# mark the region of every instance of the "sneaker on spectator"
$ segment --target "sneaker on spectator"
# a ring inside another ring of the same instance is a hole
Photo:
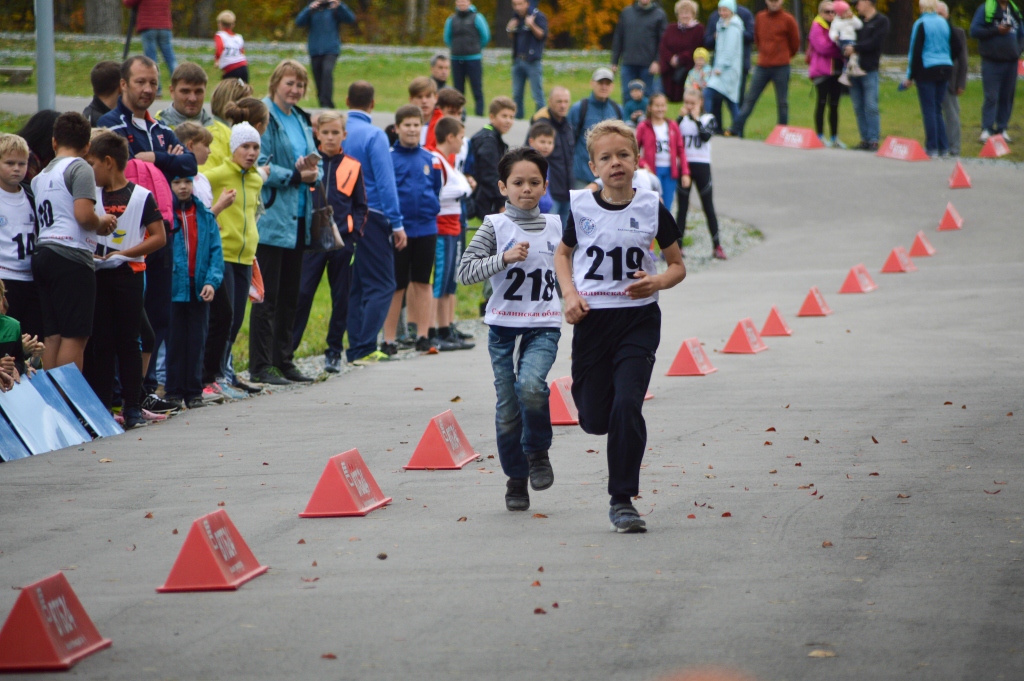
[[[389,361],[392,357],[378,350],[367,355],[352,362],[353,366],[365,366],[384,361]]]
[[[1008,144],[1012,142],[1012,138],[1011,138],[1006,130],[1004,130],[999,134],[1001,134],[1005,142]]]
[[[236,376],[231,383],[232,387],[250,394],[257,394],[262,392],[262,388],[254,386],[244,382]]]
[[[249,397],[249,393],[243,390],[237,389],[228,384],[229,383],[221,378],[216,384],[224,396],[229,399],[236,400],[245,399]]]
[[[206,406],[206,400],[201,396],[197,397],[192,397],[187,400],[187,409],[191,410],[192,409],[200,408]]]
[[[465,332],[458,328],[456,323],[454,321],[450,326],[451,334],[456,337],[460,338],[464,340],[470,340],[475,338],[474,334]]]
[[[205,402],[212,403],[223,403],[226,399],[221,390],[219,385],[212,383],[204,387],[202,397]]]
[[[275,367],[269,367],[264,369],[254,376],[252,376],[252,380],[262,383],[280,386],[291,385],[292,382],[285,377],[279,368]]]
[[[157,414],[142,408],[141,413],[142,417],[147,421],[152,422],[167,420],[168,416],[161,414]]]
[[[822,144],[827,148],[831,148],[833,145],[830,139],[823,134],[819,134],[818,137]]]
[[[721,260],[727,260],[727,257],[721,245],[716,245],[714,248],[714,258]]]
[[[384,353],[390,357],[395,355],[398,353],[399,349],[396,343],[389,343],[385,341],[380,344],[380,352]]]
[[[983,129],[981,133],[979,138],[979,142],[983,144],[992,136],[991,132],[987,129]],[[1004,138],[1005,140],[1005,135]]]
[[[336,374],[340,372],[341,364],[341,360],[340,356],[332,355],[334,354],[325,353],[325,361],[324,370],[328,373]]]
[[[129,430],[137,427],[146,425],[146,421],[143,417],[140,409],[128,409],[124,411],[124,429]]]
[[[415,349],[419,352],[430,354],[436,354],[440,351],[437,346],[436,339],[432,340],[425,337],[419,337],[416,342]]]
[[[155,394],[150,394],[144,398],[141,405],[143,409],[159,414],[168,414],[176,412],[184,408],[180,400],[176,401],[159,397]]]
[[[400,349],[411,349],[415,347],[416,341],[415,336],[401,336],[403,337],[398,337],[393,345]]]
[[[311,383],[315,381],[315,379],[304,374],[295,367],[292,367],[282,372],[284,377],[290,381],[298,383]]]
[[[834,148],[842,149],[844,150],[848,148],[846,144],[841,141],[837,136],[831,137],[831,146]]]

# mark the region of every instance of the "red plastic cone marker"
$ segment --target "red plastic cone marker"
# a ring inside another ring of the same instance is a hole
[[[194,521],[164,586],[157,588],[157,592],[236,590],[244,583],[266,572],[270,567],[260,565],[224,509],[219,509]]]
[[[85,657],[111,645],[111,640],[102,638],[63,574],[60,572],[23,587],[0,632],[0,672],[66,670]]]
[[[952,231],[962,229],[963,225],[963,220],[952,203],[947,203],[947,206],[939,225],[937,231]]]
[[[880,146],[876,155],[880,157],[904,161],[928,161],[930,158],[917,140],[909,138],[901,138],[893,136],[888,136]]]
[[[299,516],[303,518],[323,517],[364,516],[376,509],[391,503],[392,498],[384,496],[357,449],[352,449],[330,458],[315,488],[306,508]]]
[[[950,189],[968,188],[972,187],[971,181],[959,160],[957,160],[954,170],[949,179],[949,185]]]
[[[806,128],[801,128],[781,125],[777,125],[767,139],[766,144],[791,148],[810,149],[817,149],[824,148],[824,145],[813,130]]]
[[[798,317],[815,316],[825,316],[829,315],[833,312],[826,303],[818,288],[814,286],[809,291],[797,315]]]
[[[776,306],[772,306],[770,313],[760,333],[761,336],[792,336],[792,331],[785,322]]]
[[[923,231],[919,231],[915,237],[915,239],[909,252],[909,255],[913,257],[926,257],[933,256],[936,252],[935,248],[930,243],[927,239]]]
[[[768,346],[764,343],[750,318],[745,318],[739,321],[732,334],[722,351],[724,353],[749,354],[757,353],[768,349]]]
[[[712,365],[698,338],[694,337],[684,341],[666,375],[671,376],[703,376],[714,372],[718,369]]]
[[[645,395],[644,401],[648,401],[649,400],[654,399],[655,395],[648,390]]]
[[[897,246],[891,252],[881,270],[882,273],[905,273],[917,271],[917,269],[907,254],[906,250],[901,246]]]
[[[862,263],[851,268],[843,285],[839,292],[842,293],[866,293],[877,289],[877,286],[870,276],[866,268]]]
[[[1001,133],[990,137],[983,146],[979,156],[985,158],[997,158],[1006,155],[1010,153],[1010,149],[1005,139]]]
[[[410,460],[403,468],[409,470],[442,469],[460,469],[478,456],[456,420],[451,410],[447,410],[431,419]]]
[[[571,392],[572,380],[570,376],[555,379],[550,385],[549,400],[550,421],[552,425],[578,425],[578,412]]]

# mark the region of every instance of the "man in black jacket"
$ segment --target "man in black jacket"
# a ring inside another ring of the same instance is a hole
[[[863,22],[862,28],[858,30],[856,43],[845,48],[845,57],[857,53],[861,68],[866,72],[864,76],[850,77],[850,94],[861,138],[859,149],[877,151],[880,137],[880,118],[878,105],[879,85],[879,63],[883,44],[890,28],[888,17],[877,11],[875,4],[876,0],[857,0],[857,11]]]
[[[661,92],[660,65],[658,51],[662,36],[667,25],[667,20],[664,10],[652,0],[637,0],[633,4],[624,8],[621,13],[613,35],[611,62],[613,72],[621,69],[620,78],[622,86],[622,102],[628,101],[629,97],[628,82],[635,79],[643,80],[648,93]]]
[[[85,117],[89,119],[91,125],[96,128],[100,118],[115,107],[120,93],[121,67],[119,63],[111,61],[101,61],[93,67],[90,78],[94,94],[92,101],[82,112]]]
[[[968,55],[966,35],[964,29],[951,25],[951,47],[955,41],[959,48],[957,52],[952,54],[953,70],[949,81],[947,94],[942,103],[942,111],[950,153],[954,157],[960,155],[961,145],[961,126],[959,97],[965,92],[967,82],[968,64]],[[944,2],[938,2],[936,13],[948,21],[949,15],[948,5]]]
[[[568,220],[570,207],[568,194],[573,187],[573,166],[575,142],[573,127],[569,122],[567,116],[571,103],[571,94],[567,88],[558,86],[552,89],[547,107],[541,109],[531,118],[530,123],[545,122],[555,130],[555,148],[547,158],[549,165],[549,188],[553,204],[551,212],[560,216],[564,228]]]
[[[465,168],[465,174],[472,177],[476,183],[476,187],[471,197],[472,212],[468,216],[482,218],[504,211],[505,200],[498,187],[498,163],[508,150],[508,146],[501,137],[514,125],[516,105],[509,97],[500,96],[492,100],[489,107],[489,123],[472,137],[469,144],[468,158]]]

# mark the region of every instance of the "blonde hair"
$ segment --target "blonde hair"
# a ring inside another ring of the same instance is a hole
[[[273,99],[275,93],[280,83],[286,76],[291,75],[296,77],[302,84],[305,91],[308,82],[308,73],[304,65],[295,59],[284,59],[275,68],[269,80],[269,96]]]
[[[692,11],[695,18],[699,17],[699,8],[697,4],[694,0],[678,0],[674,6],[674,10],[677,15],[680,13],[683,8],[690,8]]]
[[[919,8],[922,13],[926,13],[930,12],[934,13],[937,9],[937,0],[919,0]]]
[[[185,122],[174,128],[174,132],[181,144],[187,147],[191,143],[198,143],[210,146],[213,141],[213,135],[209,130],[198,123],[192,122]]]
[[[227,120],[225,112],[229,104],[236,102],[244,98],[253,96],[254,91],[251,85],[238,78],[227,78],[219,82],[215,88],[211,97],[211,111],[213,115],[223,120]]]
[[[339,121],[341,123],[343,130],[347,128],[347,124],[345,115],[342,112],[334,110],[324,110],[317,116],[316,127],[318,130],[323,124],[335,121]]]
[[[236,15],[232,11],[228,10],[224,10],[218,14],[217,19],[218,24],[223,25],[231,25],[233,26],[236,22]]]
[[[636,136],[634,130],[621,120],[613,119],[608,119],[600,122],[593,126],[586,134],[586,149],[591,160],[593,160],[593,147],[597,140],[610,135],[618,135],[629,141],[635,157],[639,159],[639,148]]]
[[[30,151],[27,142],[20,136],[13,134],[0,134],[0,159],[12,153],[17,153],[29,157]]]

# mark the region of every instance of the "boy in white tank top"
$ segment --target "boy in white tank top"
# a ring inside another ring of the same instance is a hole
[[[114,231],[118,223],[114,216],[98,214],[96,210],[96,185],[93,170],[83,158],[90,146],[91,124],[82,114],[67,112],[58,117],[54,123],[53,144],[56,154],[54,160],[32,180],[39,231],[31,268],[39,294],[45,335],[44,366],[48,369],[75,362],[81,371],[84,363],[84,351],[92,332],[96,288],[93,258],[98,236],[106,236]]]
[[[629,500],[639,494],[639,472],[646,446],[646,426],[641,410],[660,341],[661,315],[656,292],[679,284],[686,274],[678,244],[679,232],[674,220],[653,191],[631,188],[639,153],[634,131],[621,121],[608,119],[590,129],[586,141],[591,171],[603,181],[603,188],[594,193],[587,189],[570,192],[571,213],[555,258],[555,267],[565,302],[565,321],[575,325],[572,348],[572,392],[579,414],[580,427],[589,434],[607,434],[611,530],[619,532],[646,532],[646,524]],[[656,238],[669,268],[660,275],[647,247]]]
[[[487,216],[466,250],[459,267],[458,279],[465,286],[489,279],[494,291],[486,305],[485,321],[490,327],[488,343],[497,394],[496,421],[498,457],[508,479],[505,498],[508,511],[526,511],[530,506],[527,482],[536,490],[548,489],[554,482],[548,452],[552,439],[547,374],[557,355],[562,315],[554,273],[553,259],[561,231],[560,216],[540,214],[538,202],[545,193],[548,162],[535,150],[522,146],[505,154],[498,166],[498,188],[507,199],[506,212]]]
[[[217,17],[219,29],[214,37],[215,47],[215,62],[222,72],[222,79],[233,78],[238,78],[247,83],[249,79],[247,64],[247,59],[244,52],[244,39],[241,35],[234,32],[236,17],[232,11],[224,10]]]
[[[24,138],[11,134],[0,134],[0,277],[5,283],[9,308],[8,315],[20,322],[22,332],[38,340],[44,338],[38,293],[32,274],[31,265],[37,231],[34,201],[30,187],[24,181],[28,169],[29,148]]]

